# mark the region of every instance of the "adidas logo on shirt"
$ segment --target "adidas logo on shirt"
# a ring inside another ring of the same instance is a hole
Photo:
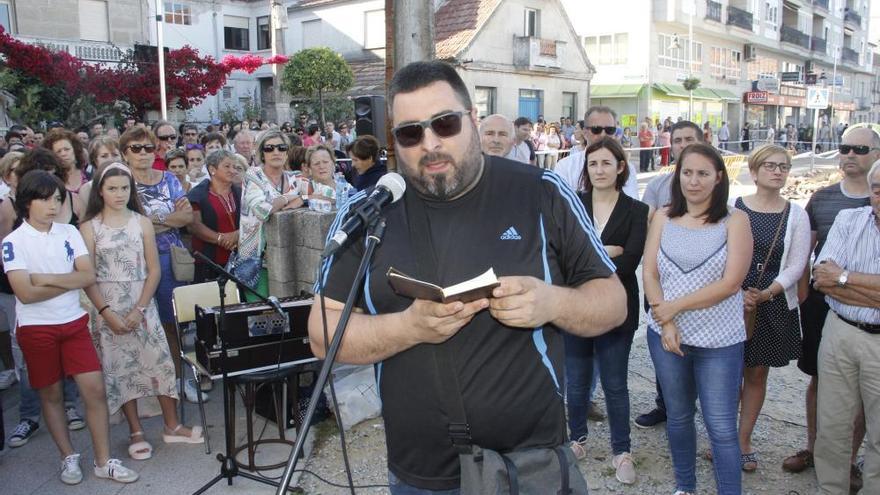
[[[511,226],[500,236],[500,240],[521,240],[522,238],[515,228]]]

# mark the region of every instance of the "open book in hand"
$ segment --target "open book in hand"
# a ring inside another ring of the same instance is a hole
[[[493,289],[501,285],[492,268],[474,278],[449,287],[443,288],[433,284],[415,279],[391,267],[386,275],[391,286],[398,295],[415,299],[422,299],[442,303],[447,303],[459,301],[466,303],[483,298],[491,298]]]

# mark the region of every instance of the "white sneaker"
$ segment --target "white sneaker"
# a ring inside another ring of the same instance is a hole
[[[621,483],[626,484],[633,484],[636,480],[636,476],[633,459],[629,452],[625,452],[613,457],[612,464],[616,471],[615,475],[617,480]]]
[[[210,399],[207,393],[201,392],[194,379],[187,379],[184,383],[184,395],[186,400],[191,403],[198,403],[199,399],[197,394],[201,394],[202,401],[206,402]]]
[[[107,463],[102,467],[98,467],[95,463],[94,472],[95,476],[99,478],[109,479],[123,483],[131,483],[137,481],[139,475],[134,471],[123,466],[120,460],[116,459],[109,459]]]
[[[587,455],[586,444],[587,440],[587,436],[583,436],[576,441],[570,441],[570,448],[578,461],[583,460]]]
[[[68,456],[63,460],[62,464],[61,481],[66,484],[73,485],[80,483],[83,479],[83,475],[79,464],[80,454],[76,453]]]
[[[17,382],[17,378],[14,370],[7,370],[0,372],[0,390],[4,390],[7,389]]]

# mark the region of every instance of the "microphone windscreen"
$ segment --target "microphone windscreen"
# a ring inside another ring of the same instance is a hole
[[[385,187],[392,193],[392,203],[398,201],[404,194],[406,187],[405,181],[400,174],[393,172],[389,172],[380,178],[377,183],[377,187]]]

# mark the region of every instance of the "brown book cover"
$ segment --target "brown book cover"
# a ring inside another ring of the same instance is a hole
[[[491,298],[493,289],[501,285],[492,268],[491,268],[479,276],[452,286],[445,288],[413,278],[392,267],[387,272],[386,276],[393,290],[399,295],[415,299],[422,299],[442,303],[447,303],[459,301],[467,303],[483,298]]]

